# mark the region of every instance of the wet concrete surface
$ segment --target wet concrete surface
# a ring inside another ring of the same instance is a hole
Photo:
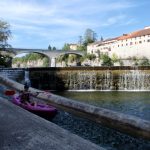
[[[85,150],[83,149],[90,150],[105,150],[95,144],[94,144],[89,141],[69,132],[69,131],[65,130],[51,122],[50,122],[31,113],[11,103],[11,102],[4,98],[0,98],[0,149],[3,150],[35,150],[33,149],[40,150]]]

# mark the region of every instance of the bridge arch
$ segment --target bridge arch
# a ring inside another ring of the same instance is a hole
[[[74,54],[82,57],[84,54],[84,52],[82,51],[69,50],[69,51],[58,50],[52,51],[41,49],[31,49],[15,48],[10,48],[6,50],[10,52],[10,50],[13,54],[13,57],[19,54],[24,53],[36,53],[44,55],[47,57],[48,57],[49,61],[49,66],[54,67],[56,67],[56,59],[61,55]]]
[[[76,55],[82,57],[83,55],[79,53],[75,52],[67,52],[59,54],[56,56],[58,57],[62,55],[67,55],[71,54]]]
[[[18,57],[16,57],[12,58],[12,67],[17,67],[24,66],[27,62],[27,67],[37,66],[35,65],[38,64],[42,66],[44,65],[45,67],[49,67],[51,62],[50,61],[49,57],[46,55],[40,52],[35,52],[31,51],[33,52],[28,52],[24,53],[26,52],[21,52],[16,55],[17,56],[18,54]],[[25,58],[23,62],[22,63],[22,58],[20,61],[19,57],[23,57],[25,56]],[[39,56],[37,55],[29,55],[32,54],[39,54]],[[15,62],[16,63],[13,63],[13,59]],[[40,63],[39,60],[42,60]],[[21,54],[25,54],[25,55],[21,55]],[[15,60],[16,58],[16,62]],[[30,56],[27,56],[28,55]]]
[[[55,59],[56,62],[57,60],[57,65],[60,66],[81,66],[81,59],[79,59],[83,56],[79,53],[71,52],[65,52],[67,53],[62,53],[58,55],[57,56]]]

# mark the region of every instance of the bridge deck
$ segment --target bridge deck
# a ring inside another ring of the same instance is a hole
[[[1,119],[0,128],[0,149],[3,150],[5,149],[10,150],[22,150],[20,149],[28,150],[26,149],[34,150],[32,149],[40,150],[44,149],[45,150],[85,150],[104,150],[104,149],[86,140],[85,140],[78,136],[73,134],[46,120],[28,112],[19,107],[18,107],[10,102],[6,99],[0,97],[0,121]]]

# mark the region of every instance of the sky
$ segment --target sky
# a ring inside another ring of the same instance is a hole
[[[97,35],[98,41],[101,37],[101,36],[105,39],[119,36],[125,33],[129,33],[138,30],[142,29],[146,26],[150,26],[150,10],[149,8],[150,4],[150,0],[0,0],[0,20],[6,21],[10,24],[10,28],[12,35],[8,42],[15,48],[47,49],[49,45],[54,46],[58,49],[61,49],[65,43],[72,43],[76,44],[79,40],[79,36],[84,36],[85,30],[89,28],[93,30]]]

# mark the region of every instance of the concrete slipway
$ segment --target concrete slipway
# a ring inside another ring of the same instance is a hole
[[[11,102],[6,99],[0,97],[0,150],[104,150],[104,149],[78,136],[73,134],[68,131],[63,129],[56,125],[27,111],[11,103]]]

